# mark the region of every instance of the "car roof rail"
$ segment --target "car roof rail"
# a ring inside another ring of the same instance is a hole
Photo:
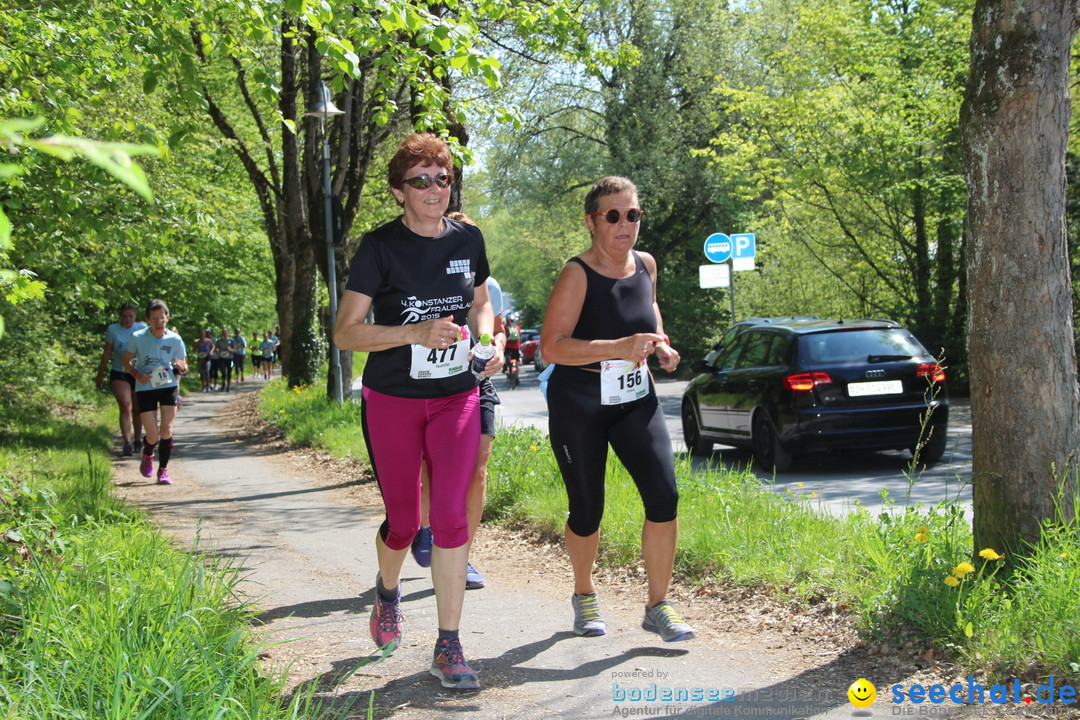
[[[840,325],[866,323],[882,323],[894,326],[899,326],[899,323],[891,319],[883,318],[841,318],[836,320],[836,324]]]

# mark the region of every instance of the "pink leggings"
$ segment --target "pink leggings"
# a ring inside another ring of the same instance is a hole
[[[405,398],[387,395],[365,387],[362,392],[362,420],[364,434],[386,510],[386,518],[380,530],[383,541],[389,549],[400,550],[409,547],[420,526],[421,508],[421,467],[426,457],[430,474],[430,523],[436,547],[449,549],[462,546],[469,541],[466,511],[466,498],[477,456],[480,431],[480,413],[477,389],[447,397],[427,399]]]

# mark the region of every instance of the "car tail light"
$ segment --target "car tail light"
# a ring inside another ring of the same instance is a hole
[[[816,386],[822,384],[828,384],[833,382],[830,376],[824,372],[810,372],[790,375],[783,378],[783,385],[786,389],[798,392],[809,392]]]
[[[917,373],[918,377],[926,378],[933,382],[944,382],[945,378],[945,372],[941,365],[936,363],[924,363],[919,366]]]

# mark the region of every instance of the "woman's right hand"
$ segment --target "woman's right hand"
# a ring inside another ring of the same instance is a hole
[[[639,333],[622,339],[624,351],[620,358],[637,363],[643,363],[655,350],[656,344],[665,340],[665,336],[655,333]]]
[[[453,322],[452,317],[445,317],[422,322],[417,324],[418,330],[418,339],[417,343],[426,347],[438,349],[444,349],[459,340],[461,327]]]

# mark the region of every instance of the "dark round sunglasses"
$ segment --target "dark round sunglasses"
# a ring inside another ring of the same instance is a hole
[[[603,216],[609,224],[617,224],[620,220],[622,213],[616,209],[611,209],[605,213],[599,212],[587,213],[591,216]],[[628,223],[637,223],[645,213],[644,211],[636,208],[631,208],[625,211],[625,216]]]
[[[434,178],[425,174],[416,176],[402,181],[403,185],[408,185],[418,190],[426,190],[435,184],[442,188],[448,187],[452,181],[452,176],[444,173],[439,175]]]

